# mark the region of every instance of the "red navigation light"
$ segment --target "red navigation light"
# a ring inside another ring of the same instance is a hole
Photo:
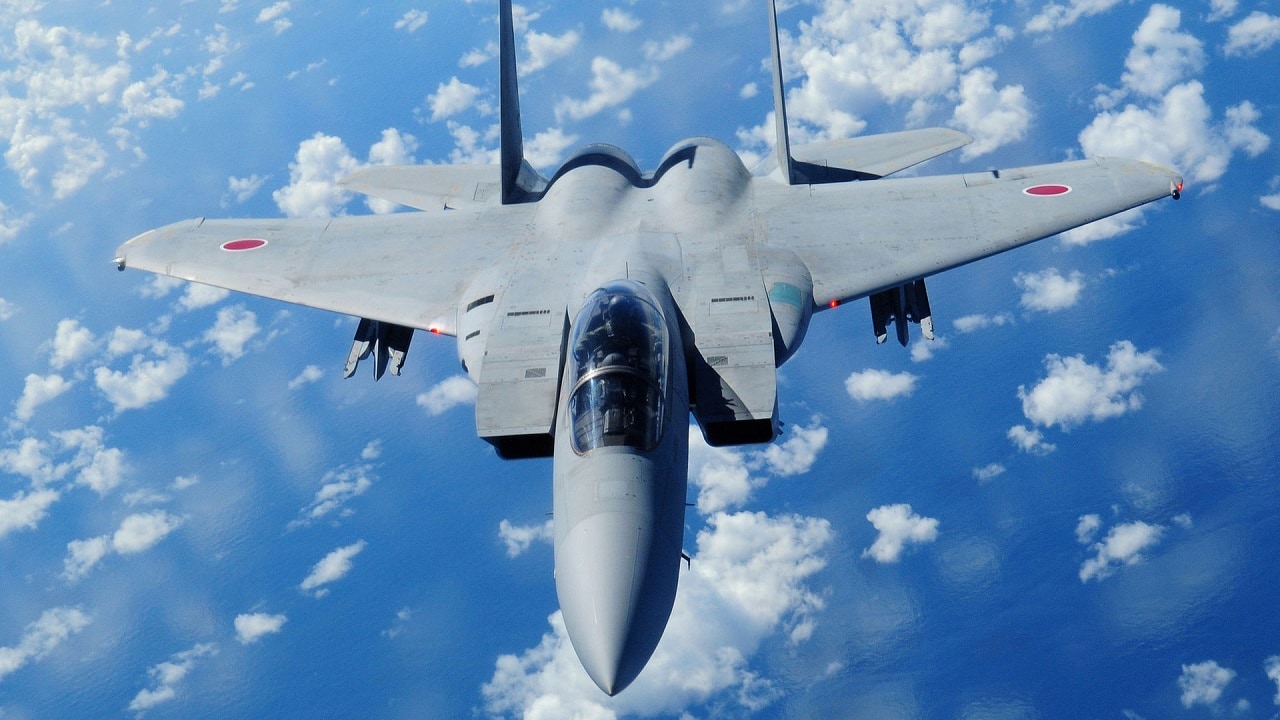
[[[829,304],[830,309],[831,308],[835,308],[840,304],[838,299],[832,299]]]

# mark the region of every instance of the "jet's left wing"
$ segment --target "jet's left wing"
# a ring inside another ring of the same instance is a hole
[[[399,325],[454,335],[457,303],[479,271],[504,264],[522,240],[529,206],[496,207],[481,212],[455,211],[314,219],[242,220],[190,220],[155,229],[130,240],[117,249],[116,261],[121,268],[126,266],[247,293]]]
[[[1177,197],[1183,181],[1174,171],[1148,163],[1114,158],[1095,159],[980,173],[811,186],[757,185],[756,202],[766,244],[792,250],[812,273],[814,302],[819,308],[869,295],[1041,239],[1170,195]]]

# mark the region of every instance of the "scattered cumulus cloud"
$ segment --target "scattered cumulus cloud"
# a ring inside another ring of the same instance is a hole
[[[1065,277],[1055,268],[1049,268],[1038,273],[1020,273],[1014,277],[1014,282],[1023,292],[1020,301],[1021,306],[1029,310],[1048,312],[1056,312],[1074,306],[1078,301],[1085,284],[1083,274],[1078,271],[1073,271]]]
[[[188,650],[176,653],[167,660],[149,668],[147,673],[151,680],[150,686],[138,692],[129,704],[127,709],[139,715],[156,706],[174,700],[177,696],[180,684],[195,667],[198,660],[214,655],[219,651],[214,643],[203,643],[194,646]]]
[[[131,515],[125,518],[114,533],[81,540],[74,540],[68,543],[64,566],[63,577],[72,583],[79,580],[112,552],[121,555],[139,554],[154,546],[182,525],[183,519],[161,510]]]
[[[28,215],[20,217],[13,217],[10,208],[2,202],[0,202],[0,246],[16,238],[21,231],[29,224],[32,216]]]
[[[1142,397],[1136,390],[1148,376],[1164,370],[1156,359],[1156,351],[1139,352],[1128,340],[1114,343],[1109,350],[1105,368],[1087,363],[1082,355],[1064,358],[1056,354],[1047,355],[1044,362],[1048,375],[1029,390],[1019,385],[1018,393],[1024,415],[1029,421],[1044,427],[1056,426],[1065,431],[1086,421],[1096,422],[1119,416],[1142,407]]]
[[[14,416],[17,421],[24,423],[32,418],[37,407],[56,398],[64,393],[73,386],[74,382],[64,379],[61,375],[55,374],[44,376],[29,373],[25,379],[23,392],[15,405]]]
[[[632,14],[621,8],[605,8],[601,14],[601,21],[604,26],[610,30],[626,33],[632,32],[637,29],[642,25],[641,21]]]
[[[435,122],[463,112],[471,108],[480,94],[480,88],[466,83],[454,76],[446,83],[439,83],[436,92],[428,96],[427,101],[428,106],[431,111],[431,121]]]
[[[1031,33],[1047,32],[1074,24],[1082,18],[1105,13],[1121,2],[1118,0],[1072,0],[1068,4],[1051,3],[1043,7],[1040,12],[1027,23],[1026,30]]]
[[[372,485],[376,478],[371,465],[361,464],[354,466],[342,466],[325,474],[321,481],[321,486],[317,491],[311,502],[300,511],[301,518],[290,523],[291,529],[336,513],[337,517],[347,517],[354,512],[346,506],[351,500],[364,494]]]
[[[17,312],[17,307],[11,302],[0,296],[0,322],[6,321],[13,317]]]
[[[996,315],[972,314],[953,319],[952,323],[957,332],[965,334],[990,327],[996,327],[1013,324],[1013,317],[1006,313]]]
[[[62,320],[58,323],[52,343],[50,362],[50,366],[55,369],[60,369],[72,363],[79,361],[95,350],[96,346],[95,338],[92,332],[85,328],[76,320],[67,318]]]
[[[873,544],[862,552],[862,558],[871,558],[882,564],[898,562],[907,545],[925,544],[936,541],[939,520],[922,516],[914,512],[910,504],[901,503],[877,507],[868,512],[867,519],[879,533]]]
[[[311,571],[298,586],[304,592],[313,592],[315,597],[320,598],[328,594],[329,590],[323,586],[343,578],[352,568],[352,559],[366,547],[366,541],[360,540],[353,544],[335,549],[314,565]]]
[[[418,395],[416,401],[419,406],[424,408],[433,416],[437,416],[457,406],[475,403],[477,388],[467,375],[455,375],[442,381],[424,393]]]
[[[183,311],[192,311],[213,305],[224,300],[231,293],[226,289],[200,283],[188,282],[185,286],[183,294],[177,301],[178,308]]]
[[[227,195],[223,203],[224,207],[230,199],[238,204],[243,204],[256,195],[263,185],[271,177],[255,174],[243,178],[229,177],[227,183]]]
[[[508,558],[515,558],[525,553],[534,542],[552,542],[554,535],[553,521],[549,519],[540,525],[514,525],[504,518],[499,525],[499,538],[505,543]]]
[[[960,102],[954,110],[953,119],[955,126],[973,137],[975,141],[961,149],[965,159],[975,158],[1023,138],[1030,123],[1032,115],[1024,89],[1019,85],[1007,85],[999,89],[995,87],[997,73],[989,68],[981,67],[970,71],[961,77],[959,87]]]
[[[1231,26],[1228,32],[1228,39],[1223,52],[1228,56],[1250,56],[1257,55],[1269,49],[1280,41],[1280,17],[1255,10],[1250,15]]]
[[[646,59],[652,62],[664,62],[673,58],[692,47],[693,41],[689,35],[682,34],[673,36],[662,42],[648,41],[642,45],[642,52]]]
[[[244,355],[246,344],[261,330],[256,321],[256,315],[242,306],[221,308],[217,315],[215,324],[204,333],[203,340],[213,345],[213,349],[221,358],[223,366],[227,366]]]
[[[78,608],[70,607],[59,607],[44,611],[38,619],[26,626],[20,639],[16,645],[0,647],[0,681],[4,678],[33,661],[38,661],[46,657],[71,636],[80,632],[90,623],[90,617]]]
[[[253,613],[246,613],[235,616],[234,623],[237,640],[242,644],[246,645],[255,643],[265,636],[280,633],[288,618],[283,614]]]
[[[319,367],[315,365],[308,365],[293,379],[287,384],[288,390],[296,390],[302,386],[316,382],[322,378],[324,374],[323,370]]]
[[[656,81],[658,76],[657,69],[651,68],[626,70],[616,62],[604,57],[596,56],[591,63],[592,78],[589,82],[590,95],[586,99],[563,98],[555,104],[555,114],[558,122],[563,122],[565,118],[580,120],[593,116],[606,109],[618,106],[630,99],[634,93]]]
[[[1012,427],[1006,433],[1008,439],[1023,452],[1034,455],[1046,455],[1056,450],[1056,445],[1046,441],[1041,431],[1037,429],[1030,429],[1020,424]]]
[[[1086,560],[1082,565],[1078,573],[1082,583],[1086,583],[1090,580],[1102,580],[1110,576],[1121,566],[1138,564],[1144,559],[1143,552],[1155,546],[1161,540],[1165,527],[1139,521],[1114,525],[1105,537],[1091,546],[1096,555]],[[1078,524],[1076,530],[1077,539],[1093,530],[1088,524],[1083,527]]]
[[[47,514],[48,508],[61,497],[57,491],[49,489],[29,491],[18,491],[11,499],[0,499],[0,540],[15,530],[34,530]]]
[[[1101,526],[1101,517],[1097,514],[1086,514],[1079,518],[1075,531],[1077,541],[1081,544],[1087,545],[1092,542]]]
[[[1006,472],[1006,468],[1002,465],[998,463],[991,463],[982,467],[974,468],[972,472],[975,479],[982,483],[988,482]]]
[[[853,399],[864,402],[872,400],[886,400],[912,395],[919,377],[908,372],[896,373],[874,369],[868,369],[852,373],[845,381],[846,390]]]
[[[1211,12],[1207,19],[1212,22],[1221,21],[1235,14],[1238,8],[1238,0],[1210,0]]]
[[[707,515],[741,506],[749,500],[753,491],[768,483],[766,472],[785,477],[807,473],[826,444],[829,434],[818,416],[813,416],[807,426],[797,425],[788,430],[783,439],[761,449],[745,450],[734,448],[708,446],[697,427],[690,427],[689,454],[689,480],[698,490],[696,506],[700,514]]]
[[[403,30],[409,33],[414,33],[428,22],[428,12],[423,10],[415,9],[407,10],[403,16],[394,23],[394,28],[398,30]]]
[[[739,97],[743,99],[750,99],[756,97],[759,93],[759,88],[756,82],[749,82],[742,86],[739,92]]]
[[[330,217],[338,213],[350,199],[350,193],[337,184],[338,180],[349,175],[359,168],[359,163],[340,138],[318,132],[310,138],[300,143],[294,162],[290,163],[290,184],[273,192],[273,197],[279,209],[288,217]]]
[[[259,24],[271,23],[274,30],[277,35],[282,33],[292,26],[292,22],[283,15],[291,10],[291,3],[287,0],[282,0],[262,9],[255,20]]]
[[[189,359],[182,350],[161,341],[155,341],[151,347],[152,359],[141,353],[134,355],[128,371],[113,370],[105,366],[94,368],[95,385],[113,405],[116,413],[126,410],[142,408],[165,398],[173,385],[186,374],[189,368]]]
[[[1182,672],[1177,682],[1181,690],[1180,700],[1185,709],[1197,704],[1212,706],[1217,702],[1226,686],[1236,675],[1235,671],[1222,667],[1212,659],[1203,662],[1182,666]]]
[[[1264,670],[1267,677],[1277,684],[1277,692],[1273,700],[1274,704],[1280,705],[1280,655],[1274,655],[1267,658],[1264,663]]]
[[[566,56],[576,48],[581,38],[577,31],[569,30],[559,36],[531,31],[525,34],[525,52],[519,65],[520,74],[529,74],[545,68],[555,61]]]

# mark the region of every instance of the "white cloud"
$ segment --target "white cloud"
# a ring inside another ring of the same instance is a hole
[[[1233,25],[1228,32],[1228,39],[1223,52],[1228,56],[1252,56],[1267,50],[1280,41],[1280,17],[1254,10],[1250,15]]]
[[[375,476],[370,465],[359,465],[352,467],[342,466],[325,474],[321,481],[321,486],[309,504],[300,511],[303,519],[290,523],[291,528],[311,522],[336,512],[343,517],[350,515],[352,511],[345,508],[346,504],[354,498],[364,494],[372,485]]]
[[[452,116],[470,109],[474,104],[480,93],[480,88],[461,81],[455,75],[446,83],[439,83],[436,92],[428,96],[427,102],[431,112],[431,121],[435,122]]]
[[[314,594],[317,598],[322,597],[328,593],[328,589],[321,586],[337,581],[346,575],[352,569],[352,559],[366,547],[366,541],[360,540],[353,544],[335,549],[314,565],[307,577],[300,583],[299,588],[304,591],[310,591],[315,590]]]
[[[1220,666],[1214,661],[1210,660],[1190,665],[1182,665],[1182,672],[1177,682],[1182,691],[1180,699],[1185,709],[1197,704],[1212,705],[1218,700],[1226,686],[1236,675],[1235,671]]]
[[[220,308],[214,325],[204,333],[203,340],[213,345],[214,349],[220,356],[225,367],[245,354],[245,345],[261,330],[256,321],[256,315],[242,306]]]
[[[988,482],[1006,472],[1006,468],[1002,465],[998,463],[991,463],[982,467],[973,469],[972,473],[975,479],[982,483]]]
[[[138,692],[129,704],[128,709],[140,715],[147,710],[176,698],[179,684],[193,670],[198,659],[217,654],[217,645],[210,643],[196,644],[191,649],[174,654],[167,660],[149,668],[148,672],[152,686]]]
[[[750,99],[756,97],[759,92],[758,84],[753,81],[742,86],[739,92],[739,97],[743,99]]]
[[[415,9],[410,9],[401,18],[394,23],[394,28],[398,30],[404,30],[409,33],[414,33],[428,22],[428,12],[423,10]]]
[[[1101,526],[1101,519],[1099,515],[1095,514],[1087,514],[1081,516],[1078,521],[1075,531],[1077,541],[1081,544],[1087,545],[1092,542]]]
[[[675,57],[691,47],[693,43],[690,35],[680,34],[671,37],[661,43],[654,41],[647,41],[642,46],[642,52],[646,60],[653,62],[664,62]]]
[[[170,388],[188,372],[189,361],[184,351],[157,340],[151,348],[157,359],[147,360],[142,354],[134,355],[128,372],[113,371],[105,366],[94,368],[95,384],[113,405],[116,412],[144,407],[167,397]]]
[[[553,542],[553,521],[549,519],[541,525],[514,525],[504,518],[499,525],[499,537],[506,545],[508,558],[515,558],[527,551],[534,542]]]
[[[61,497],[55,490],[44,489],[30,492],[19,491],[9,500],[0,499],[0,540],[15,530],[34,529],[47,514],[48,508]]]
[[[998,74],[990,68],[981,67],[970,71],[960,78],[959,90],[960,102],[954,110],[953,121],[958,128],[974,137],[974,142],[964,147],[961,152],[966,159],[972,159],[992,151],[1002,146],[1022,139],[1030,123],[1031,113],[1028,100],[1021,85],[1007,85],[997,90],[994,85]]]
[[[825,447],[828,437],[828,429],[819,424],[819,419],[815,417],[807,427],[795,426],[791,429],[787,438],[780,443],[771,444],[762,451],[764,460],[771,472],[779,477],[785,477],[807,473],[811,468],[821,450]]]
[[[530,31],[525,34],[525,53],[519,68],[521,74],[533,73],[546,67],[556,60],[570,54],[580,41],[580,34],[572,29],[558,36]]]
[[[17,645],[0,647],[0,680],[31,662],[41,660],[52,652],[72,635],[78,633],[90,623],[90,617],[75,607],[59,607],[44,611],[39,619],[27,625],[22,636]]]
[[[262,176],[255,174],[245,178],[229,177],[227,183],[227,195],[238,204],[243,204],[255,195],[270,176]]]
[[[68,318],[62,320],[58,323],[52,343],[50,362],[51,368],[60,369],[67,365],[82,359],[94,350],[96,343],[93,333],[83,326],[76,320]]]
[[[180,309],[186,311],[191,311],[206,307],[220,302],[231,293],[226,289],[199,283],[190,282],[186,284],[183,294],[176,303]]]
[[[457,406],[474,403],[477,393],[477,388],[467,375],[456,375],[445,379],[424,393],[418,395],[416,401],[418,405],[424,408],[433,416],[437,416]]]
[[[759,476],[753,477],[744,453],[733,449],[712,447],[706,444],[700,432],[695,428],[690,428],[689,465],[690,481],[699,489],[696,506],[699,512],[705,515],[739,506],[748,500],[753,489],[764,485],[768,479]]]
[[[913,374],[905,372],[894,374],[882,370],[869,369],[853,373],[845,380],[846,390],[853,399],[861,401],[878,400],[885,400],[911,395],[919,378]]]
[[[288,390],[296,390],[304,385],[316,382],[322,378],[324,374],[322,369],[315,365],[308,365],[292,380],[287,384]]]
[[[140,513],[126,517],[111,538],[111,547],[118,554],[127,555],[140,553],[152,547],[182,524],[183,520],[162,510],[146,513]]]
[[[938,519],[927,518],[913,512],[909,504],[901,503],[877,507],[868,512],[867,519],[879,533],[872,545],[863,551],[862,558],[873,558],[877,563],[894,563],[898,561],[907,544],[923,544],[935,541],[937,537]]]
[[[555,104],[555,113],[557,120],[562,122],[565,117],[580,120],[594,115],[604,110],[621,104],[629,100],[634,93],[656,81],[658,74],[655,68],[629,70],[625,70],[618,64],[604,57],[597,56],[591,61],[592,78],[589,83],[591,93],[585,100],[563,98]]]
[[[25,380],[23,393],[15,404],[14,417],[21,422],[25,422],[31,419],[37,407],[63,394],[73,386],[73,382],[65,380],[61,375],[53,374],[42,376],[35,374],[28,374]]]
[[[1035,429],[1029,429],[1023,425],[1016,425],[1007,430],[1007,438],[1016,446],[1025,453],[1044,456],[1056,450],[1056,445],[1045,441],[1042,431]]]
[[[1014,277],[1013,282],[1024,291],[1019,302],[1025,309],[1049,312],[1055,312],[1074,306],[1078,301],[1085,284],[1083,274],[1078,271],[1072,271],[1067,278],[1062,276],[1056,268],[1049,268],[1038,273],[1020,273]]]
[[[1274,704],[1280,705],[1280,655],[1275,655],[1267,658],[1264,662],[1264,670],[1267,677],[1277,684],[1277,692],[1273,700]]]
[[[1220,21],[1234,14],[1238,8],[1238,0],[1210,0],[1211,13],[1207,19],[1212,22]]]
[[[953,320],[953,325],[957,332],[964,334],[994,326],[1002,326],[1013,323],[1013,317],[1006,313],[993,316],[978,314],[970,314]]]
[[[526,159],[536,168],[546,168],[558,162],[563,156],[566,149],[578,141],[578,135],[567,135],[562,129],[557,127],[537,133],[532,139],[527,139],[524,146]]]
[[[934,356],[935,352],[946,349],[950,347],[950,341],[945,337],[940,335],[936,335],[932,341],[922,337],[918,338],[911,343],[910,350],[910,357],[912,362],[919,363],[925,362],[931,360]]]
[[[1139,564],[1144,558],[1142,552],[1158,544],[1165,528],[1159,525],[1151,525],[1141,521],[1135,521],[1113,526],[1104,539],[1093,544],[1090,548],[1097,554],[1084,562],[1079,571],[1079,576],[1082,583],[1094,579],[1099,581],[1112,575],[1119,566]],[[1081,535],[1081,527],[1077,525],[1077,540]]]
[[[1157,351],[1139,352],[1128,340],[1114,343],[1109,350],[1105,369],[1085,362],[1083,355],[1064,358],[1056,354],[1047,355],[1044,362],[1048,375],[1029,390],[1022,386],[1017,389],[1024,416],[1038,426],[1058,426],[1065,431],[1088,420],[1096,422],[1119,416],[1141,407],[1142,397],[1136,390],[1147,376],[1160,372],[1164,369],[1155,358]]]
[[[13,317],[17,312],[17,307],[11,302],[0,296],[0,322],[6,321]]]
[[[0,201],[0,246],[16,238],[21,231],[29,224],[32,216],[30,215],[15,218],[10,216],[10,208],[4,203]],[[0,315],[0,320],[7,319]],[[0,301],[0,307],[2,307],[2,301]]]
[[[727,709],[757,712],[779,695],[779,688],[747,667],[764,640],[781,635],[793,643],[802,643],[815,626],[814,614],[823,608],[822,597],[807,584],[826,565],[821,553],[834,536],[827,521],[793,515],[770,517],[762,513],[717,513],[708,519],[708,526],[699,532],[691,569],[681,576],[674,608],[664,636],[644,672],[626,692],[607,701],[584,674],[568,640],[559,611],[549,618],[552,627],[538,645],[519,654],[498,657],[493,678],[483,686],[486,712],[501,716],[609,718],[626,715],[675,715],[690,704],[720,695]]]
[[[1073,0],[1068,4],[1050,3],[1042,8],[1040,13],[1035,16],[1027,23],[1026,30],[1032,33],[1049,31],[1074,24],[1079,19],[1104,13],[1119,4],[1120,0]]]
[[[288,618],[283,614],[251,613],[237,615],[234,621],[237,639],[242,644],[248,645],[256,642],[266,635],[280,633]]]
[[[273,198],[281,211],[290,217],[329,217],[335,215],[350,199],[350,193],[338,185],[337,181],[349,175],[359,168],[359,163],[352,155],[340,138],[318,132],[310,138],[300,143],[294,162],[290,163],[290,184],[273,192]]]
[[[382,440],[376,439],[366,444],[361,453],[361,459],[368,461],[376,460],[381,456],[382,450]]]
[[[282,0],[261,10],[256,19],[257,24],[271,23],[274,31],[278,35],[282,33],[292,26],[292,22],[283,15],[291,9],[291,3],[287,0]]]
[[[99,562],[107,555],[110,549],[109,542],[109,537],[105,535],[87,539],[70,541],[67,546],[67,556],[64,560],[64,570],[63,577],[72,582],[76,581],[84,576]]]
[[[148,283],[138,289],[138,293],[143,297],[156,299],[165,297],[173,290],[184,285],[187,282],[179,278],[163,275],[152,275]]]
[[[619,8],[605,8],[601,14],[601,21],[608,29],[619,32],[628,33],[638,29],[642,24],[640,20],[630,13],[623,9]]]
[[[1121,76],[1125,87],[1141,95],[1158,98],[1183,79],[1203,69],[1205,61],[1203,44],[1191,34],[1179,31],[1181,14],[1176,8],[1154,3],[1132,38],[1134,43],[1125,61],[1126,72]]]

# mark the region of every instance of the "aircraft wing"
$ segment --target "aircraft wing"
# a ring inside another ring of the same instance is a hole
[[[1148,163],[1114,158],[1102,158],[973,174],[899,179],[838,185],[786,186],[761,187],[756,199],[768,244],[793,250],[811,271],[817,307],[859,298],[986,257],[1178,192],[1183,179],[1171,170]]]
[[[131,239],[116,250],[117,264],[297,304],[410,327],[453,335],[457,301],[480,270],[505,263],[522,240],[526,212],[519,207],[496,206],[483,212],[449,211],[319,219],[189,220],[158,228]]]

